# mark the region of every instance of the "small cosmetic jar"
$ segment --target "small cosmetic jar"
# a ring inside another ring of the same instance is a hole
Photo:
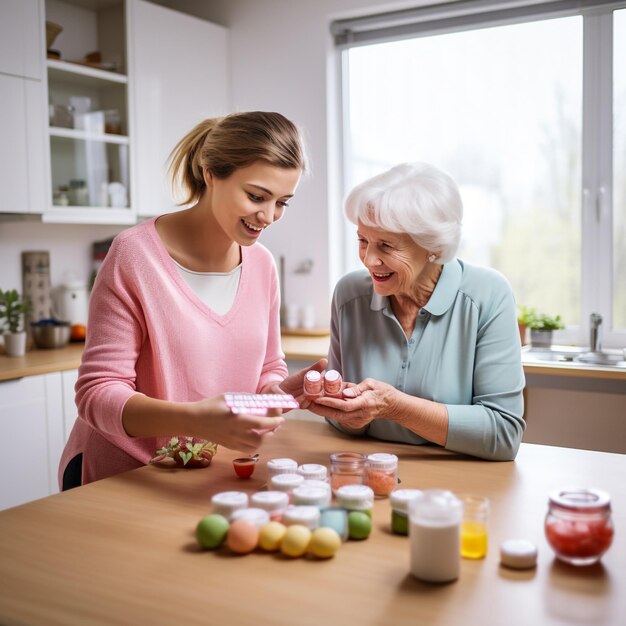
[[[295,460],[288,458],[277,458],[271,459],[267,462],[268,479],[281,474],[294,474],[297,472],[298,464]]]
[[[390,503],[392,508],[391,523],[391,529],[394,534],[404,535],[408,535],[408,527],[409,503],[413,500],[422,496],[422,491],[417,489],[395,489],[390,495]]]
[[[253,494],[250,499],[250,502],[254,507],[262,509],[268,512],[272,521],[280,521],[285,511],[289,504],[289,496],[286,492],[278,491],[260,491]]]
[[[297,473],[303,476],[307,480],[316,480],[325,481],[327,478],[327,470],[326,466],[319,464],[302,464],[297,469]]]
[[[230,519],[231,523],[238,520],[244,520],[250,522],[259,528],[270,522],[270,515],[266,510],[255,507],[240,509],[233,512]]]
[[[215,494],[211,497],[211,505],[212,513],[221,515],[228,520],[230,520],[233,513],[237,510],[247,508],[249,501],[248,494],[244,492],[234,491],[228,491]]]
[[[342,380],[341,374],[336,370],[331,369],[326,372],[324,376],[324,383],[323,383],[325,395],[338,397],[341,396]]]
[[[279,474],[271,478],[269,484],[272,490],[285,492],[291,495],[294,489],[299,486],[304,482],[304,478],[298,474]]]
[[[331,489],[330,484],[326,481],[311,479],[305,479],[301,486],[314,487],[326,489],[329,494],[331,494]]]
[[[330,489],[312,486],[308,486],[304,484],[293,490],[291,497],[294,505],[302,505],[315,506],[319,508],[329,507],[332,498]]]
[[[312,530],[316,529],[319,525],[320,516],[320,512],[319,508],[312,506],[295,505],[287,508],[283,515],[282,523],[287,526],[297,524],[302,525]]]
[[[323,391],[323,381],[320,372],[313,370],[309,370],[305,375],[303,385],[303,391],[305,396],[310,397],[317,397],[321,395]]]
[[[329,507],[321,511],[319,526],[324,527],[332,528],[339,534],[343,541],[347,541],[349,532],[348,525],[348,513],[345,509],[338,507]]]
[[[335,493],[338,506],[344,508],[349,511],[359,511],[367,513],[371,516],[374,503],[374,493],[372,489],[366,485],[361,485],[353,484],[351,485],[345,485],[339,488]]]
[[[367,456],[365,463],[365,483],[372,488],[376,496],[387,496],[397,487],[398,481],[398,458],[395,454],[381,453],[375,453]]]
[[[344,485],[355,484],[363,484],[365,480],[365,455],[353,452],[336,452],[330,454],[330,480],[332,491],[336,494],[337,489]]]

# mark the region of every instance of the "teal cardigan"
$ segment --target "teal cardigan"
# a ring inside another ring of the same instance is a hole
[[[494,270],[469,264],[456,258],[445,264],[432,296],[419,314],[411,337],[407,338],[393,312],[388,298],[375,294],[369,273],[364,269],[346,275],[337,284],[333,298],[331,322],[331,338],[328,367],[339,370],[346,381],[357,383],[368,377],[390,384],[402,392],[444,404],[448,413],[447,449],[491,460],[511,460],[515,458],[525,428],[523,399],[524,379],[514,297],[508,281]],[[357,430],[348,429],[329,419],[335,427],[350,434],[365,435],[379,439],[415,444],[428,443],[425,439],[393,421],[375,418],[369,425]]]

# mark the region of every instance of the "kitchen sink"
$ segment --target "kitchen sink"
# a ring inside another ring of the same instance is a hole
[[[592,364],[606,366],[626,367],[626,361],[624,355],[619,353],[593,352],[588,352],[577,356],[575,360],[587,364]]]
[[[564,346],[552,346],[548,348],[534,348],[531,346],[523,348],[522,353],[522,361],[525,363],[560,363],[583,364],[587,366],[610,367],[626,368],[626,356],[623,352],[618,350],[612,351],[589,352],[587,348]]]

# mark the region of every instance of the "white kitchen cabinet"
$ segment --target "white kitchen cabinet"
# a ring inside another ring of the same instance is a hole
[[[40,213],[45,201],[46,175],[44,131],[45,120],[42,105],[44,98],[44,85],[41,79],[42,69],[39,0],[1,0],[0,7],[0,134],[2,140],[0,147],[0,213]]]
[[[133,135],[133,161],[136,173],[136,185],[134,199],[138,216],[149,216],[171,211],[175,209],[167,179],[166,161],[175,144],[196,124],[205,118],[223,115],[230,112],[228,44],[228,32],[225,28],[194,17],[140,0],[131,0],[130,5],[129,74],[131,109]]]
[[[165,162],[175,143],[200,120],[210,116],[223,115],[229,111],[227,29],[197,18],[141,0],[112,0],[105,2],[78,0],[45,0],[45,18],[64,26],[53,47],[61,52],[61,60],[47,59],[48,103],[51,107],[49,129],[50,183],[43,222],[133,224],[137,217],[159,214],[174,209],[167,183]],[[106,189],[111,181],[123,185],[128,203],[121,206]],[[79,104],[90,107],[89,113],[78,121],[77,110],[67,109],[80,98]],[[117,128],[102,121],[103,110],[119,118]],[[88,53],[101,52],[100,61],[89,66],[83,62]]]
[[[56,372],[0,382],[0,435],[3,445],[0,463],[1,488],[0,493],[0,509],[11,507],[58,492],[57,479],[58,466],[64,443],[63,434],[63,415],[61,374]]]
[[[40,0],[0,0],[0,73],[40,80],[42,79],[42,53],[43,43],[40,27]]]
[[[53,46],[61,55],[60,59],[48,58],[46,62],[49,112],[48,137],[51,179],[47,205],[42,217],[45,222],[98,223],[132,224],[136,221],[132,205],[132,189],[130,171],[130,137],[128,131],[128,81],[126,73],[126,12],[123,0],[101,3],[87,3],[76,0],[45,0],[45,18],[64,27]],[[113,193],[113,183],[122,193]]]
[[[42,91],[41,82],[5,74],[0,74],[0,135],[2,139],[0,147],[0,213],[27,213],[41,210],[44,200],[44,187],[40,178],[46,173],[43,158],[45,145],[42,139],[44,130],[41,115],[36,115]],[[39,131],[38,138],[34,125],[38,125]],[[29,113],[33,113],[32,124],[29,118]]]

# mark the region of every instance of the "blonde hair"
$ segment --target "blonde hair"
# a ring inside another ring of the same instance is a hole
[[[217,179],[226,179],[236,170],[247,167],[258,161],[282,168],[306,170],[307,164],[303,139],[296,125],[279,113],[256,111],[230,114],[220,118],[210,118],[201,122],[179,141],[169,156],[169,173],[174,194],[181,197],[180,205],[198,202],[206,186],[203,175],[205,168]]]
[[[437,263],[444,264],[454,257],[458,248],[462,232],[463,205],[457,185],[448,174],[431,165],[420,162],[401,164],[358,185],[348,194],[344,206],[345,216],[355,225],[360,221],[366,225],[396,233],[406,233],[421,247],[437,256]]]

